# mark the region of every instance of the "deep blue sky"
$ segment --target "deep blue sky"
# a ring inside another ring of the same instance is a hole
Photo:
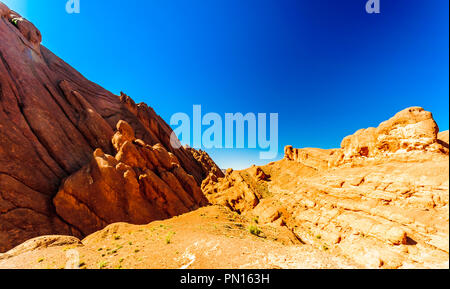
[[[361,128],[375,126],[408,106],[421,106],[432,112],[442,131],[449,129],[449,0],[381,0],[381,15],[369,15],[364,11],[366,0],[149,0],[144,1],[94,0],[81,0],[81,15],[70,15],[65,12],[65,0],[1,0],[21,12],[42,31],[45,45],[93,81],[116,93],[123,91],[139,102],[143,101],[152,106],[167,122],[176,111],[192,114],[192,104],[201,104],[205,112],[279,113],[279,158],[283,157],[283,146],[290,144],[296,147],[338,148],[342,138]],[[267,162],[258,160],[258,150],[215,150],[209,152],[221,167],[243,168],[253,163],[261,164]]]

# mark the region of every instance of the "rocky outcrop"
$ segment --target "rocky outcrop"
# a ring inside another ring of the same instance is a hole
[[[294,148],[291,146],[286,146],[285,151],[285,159],[298,162],[310,167],[314,168],[318,170],[328,169],[329,165],[329,160],[333,154],[339,150],[328,150],[312,148],[298,149]]]
[[[208,204],[194,178],[185,172],[176,156],[169,152],[160,144],[151,146],[136,138],[132,127],[124,121],[119,121],[117,131],[112,140],[116,153],[115,157],[104,153],[100,148],[95,151],[91,162],[65,180],[60,190],[54,199],[54,205],[58,214],[64,221],[78,229],[84,236],[99,230],[112,223],[119,222],[126,222],[136,224],[144,224],[182,214]]]
[[[44,250],[50,248],[58,247],[71,246],[73,249],[82,245],[81,241],[75,237],[70,236],[54,235],[50,235],[48,236],[43,236],[31,239],[18,246],[4,254],[0,254],[0,261],[6,260],[25,254],[35,251]]]
[[[341,151],[335,154],[333,159],[329,165],[339,165],[343,163],[350,162],[354,159],[363,158],[378,158],[389,157],[394,154],[401,155],[426,152],[437,153],[444,153],[448,154],[448,149],[438,141],[438,135],[439,129],[433,118],[432,114],[419,107],[411,107],[400,112],[390,119],[382,123],[376,128],[371,128],[359,130],[353,135],[344,138],[341,145]]]
[[[341,149],[325,150],[286,148],[285,159],[258,168],[270,178],[258,178],[255,167],[241,171],[230,171],[225,178],[207,178],[201,186],[211,203],[224,205],[239,213],[256,220],[259,225],[268,224],[287,227],[304,243],[337,256],[342,255],[363,267],[376,268],[448,268],[449,252],[449,158],[445,143],[445,133],[437,135],[437,127],[430,114],[419,108],[413,108],[402,111],[389,121],[383,123],[376,129],[362,130],[344,140]]]
[[[343,139],[340,149],[332,149],[328,150],[305,148],[307,149],[296,149],[291,146],[285,147],[285,159],[291,161],[295,161],[317,169],[322,170],[346,164],[355,165],[359,165],[368,161],[375,162],[393,158],[407,160],[416,157],[420,157],[424,154],[432,153],[445,154],[449,154],[448,143],[448,132],[443,132],[438,135],[439,129],[433,118],[432,114],[419,107],[411,107],[400,112],[390,119],[382,123],[376,128],[361,129],[354,134]]]
[[[224,173],[210,157],[205,151],[201,150],[202,149],[198,150],[186,146],[185,149],[192,154],[195,159],[202,165],[203,171],[208,172],[216,177],[220,178],[225,176]]]
[[[42,40],[42,37],[40,32],[32,23],[27,20],[23,18],[17,13],[11,10],[4,4],[0,2],[0,17],[4,18],[15,26],[19,30],[22,35],[27,41],[25,44],[34,49],[39,54],[39,47]]]
[[[63,179],[68,177],[93,160],[93,151],[98,148],[106,154],[115,154],[111,141],[117,123],[122,119],[131,125],[138,139],[151,146],[158,145],[171,153],[178,159],[180,168],[193,177],[198,186],[209,173],[185,148],[174,149],[170,144],[171,128],[146,104],[135,104],[131,98],[124,94],[117,96],[86,79],[79,73],[40,44],[42,35],[32,24],[0,2],[0,180],[0,253],[26,240],[37,236],[53,234],[83,235],[74,224],[68,224],[57,214],[52,201],[60,186]]]
[[[250,175],[250,173],[244,172],[232,171],[230,170],[224,178],[218,178],[213,175],[209,175],[202,185],[202,189],[205,195],[211,203],[225,206],[240,213],[253,208],[258,204],[262,196],[265,191],[263,185],[260,186],[256,179],[256,175]]]
[[[440,144],[448,149],[449,147],[449,130],[441,132],[438,135],[438,142],[440,142]]]

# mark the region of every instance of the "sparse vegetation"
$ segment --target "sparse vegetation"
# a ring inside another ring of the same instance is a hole
[[[103,261],[98,264],[99,269],[103,269],[107,267],[108,263],[109,262]]]
[[[114,254],[118,252],[118,250],[122,249],[123,247],[124,246],[120,246],[110,252],[110,254]]]
[[[248,172],[241,172],[241,175],[245,182],[249,185],[264,198],[267,198],[273,196],[273,194],[269,191],[268,184],[265,182],[259,182],[252,177]]]
[[[19,18],[14,18],[10,20],[12,24],[14,24],[17,28],[18,26]]]
[[[250,225],[248,228],[248,229],[251,234],[259,237],[260,236],[262,232],[258,227],[259,226],[254,225]]]
[[[169,233],[166,237],[166,241],[165,239],[166,244],[170,244],[171,242],[171,240],[172,236],[176,233],[174,232],[169,232]]]

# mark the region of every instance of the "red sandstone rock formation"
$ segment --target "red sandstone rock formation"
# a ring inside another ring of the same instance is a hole
[[[224,173],[223,172],[215,163],[205,151],[201,150],[197,150],[186,146],[185,149],[191,153],[194,157],[202,166],[204,171],[209,172],[215,176],[218,177],[224,177]]]
[[[54,199],[56,211],[67,223],[77,228],[83,235],[87,235],[103,228],[109,224],[117,222],[126,222],[136,224],[146,224],[155,220],[160,220],[185,213],[204,205],[208,203],[193,177],[185,172],[177,158],[160,144],[152,146],[146,144],[141,140],[135,138],[134,132],[130,125],[120,120],[117,126],[117,131],[113,138],[112,142],[117,153],[114,157],[106,154],[99,148],[94,153],[91,162],[65,180],[60,190]]]
[[[195,160],[191,153],[183,148],[173,149],[170,143],[171,128],[146,104],[135,104],[132,99],[124,94],[118,97],[86,79],[79,73],[40,44],[42,36],[37,28],[0,2],[0,214],[0,253],[30,238],[46,234],[61,234],[82,235],[84,230],[77,229],[79,224],[67,223],[57,214],[52,201],[63,179],[71,175],[87,164],[95,162],[102,157],[101,151],[107,154],[113,154],[115,150],[110,142],[119,119],[130,124],[138,139],[151,146],[159,144],[159,148],[171,153],[179,161],[179,168],[192,176],[198,185],[209,173],[202,165]],[[158,216],[164,217],[173,212],[161,212]],[[110,203],[109,211],[115,211],[114,203]],[[92,154],[95,149],[99,149],[94,160]],[[129,216],[125,220],[135,220]]]

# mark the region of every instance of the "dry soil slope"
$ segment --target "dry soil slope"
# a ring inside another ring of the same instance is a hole
[[[300,243],[288,229],[272,225],[260,226],[260,232],[250,231],[249,226],[255,226],[254,221],[245,218],[221,206],[210,206],[168,220],[155,222],[142,226],[120,223],[111,225],[81,241],[73,237],[57,236],[41,237],[27,242],[5,254],[0,255],[0,268],[17,268],[54,269],[72,267],[95,269],[110,269],[151,268],[176,269],[235,268],[239,269],[262,268],[359,268],[359,266],[341,257],[332,255]]]

